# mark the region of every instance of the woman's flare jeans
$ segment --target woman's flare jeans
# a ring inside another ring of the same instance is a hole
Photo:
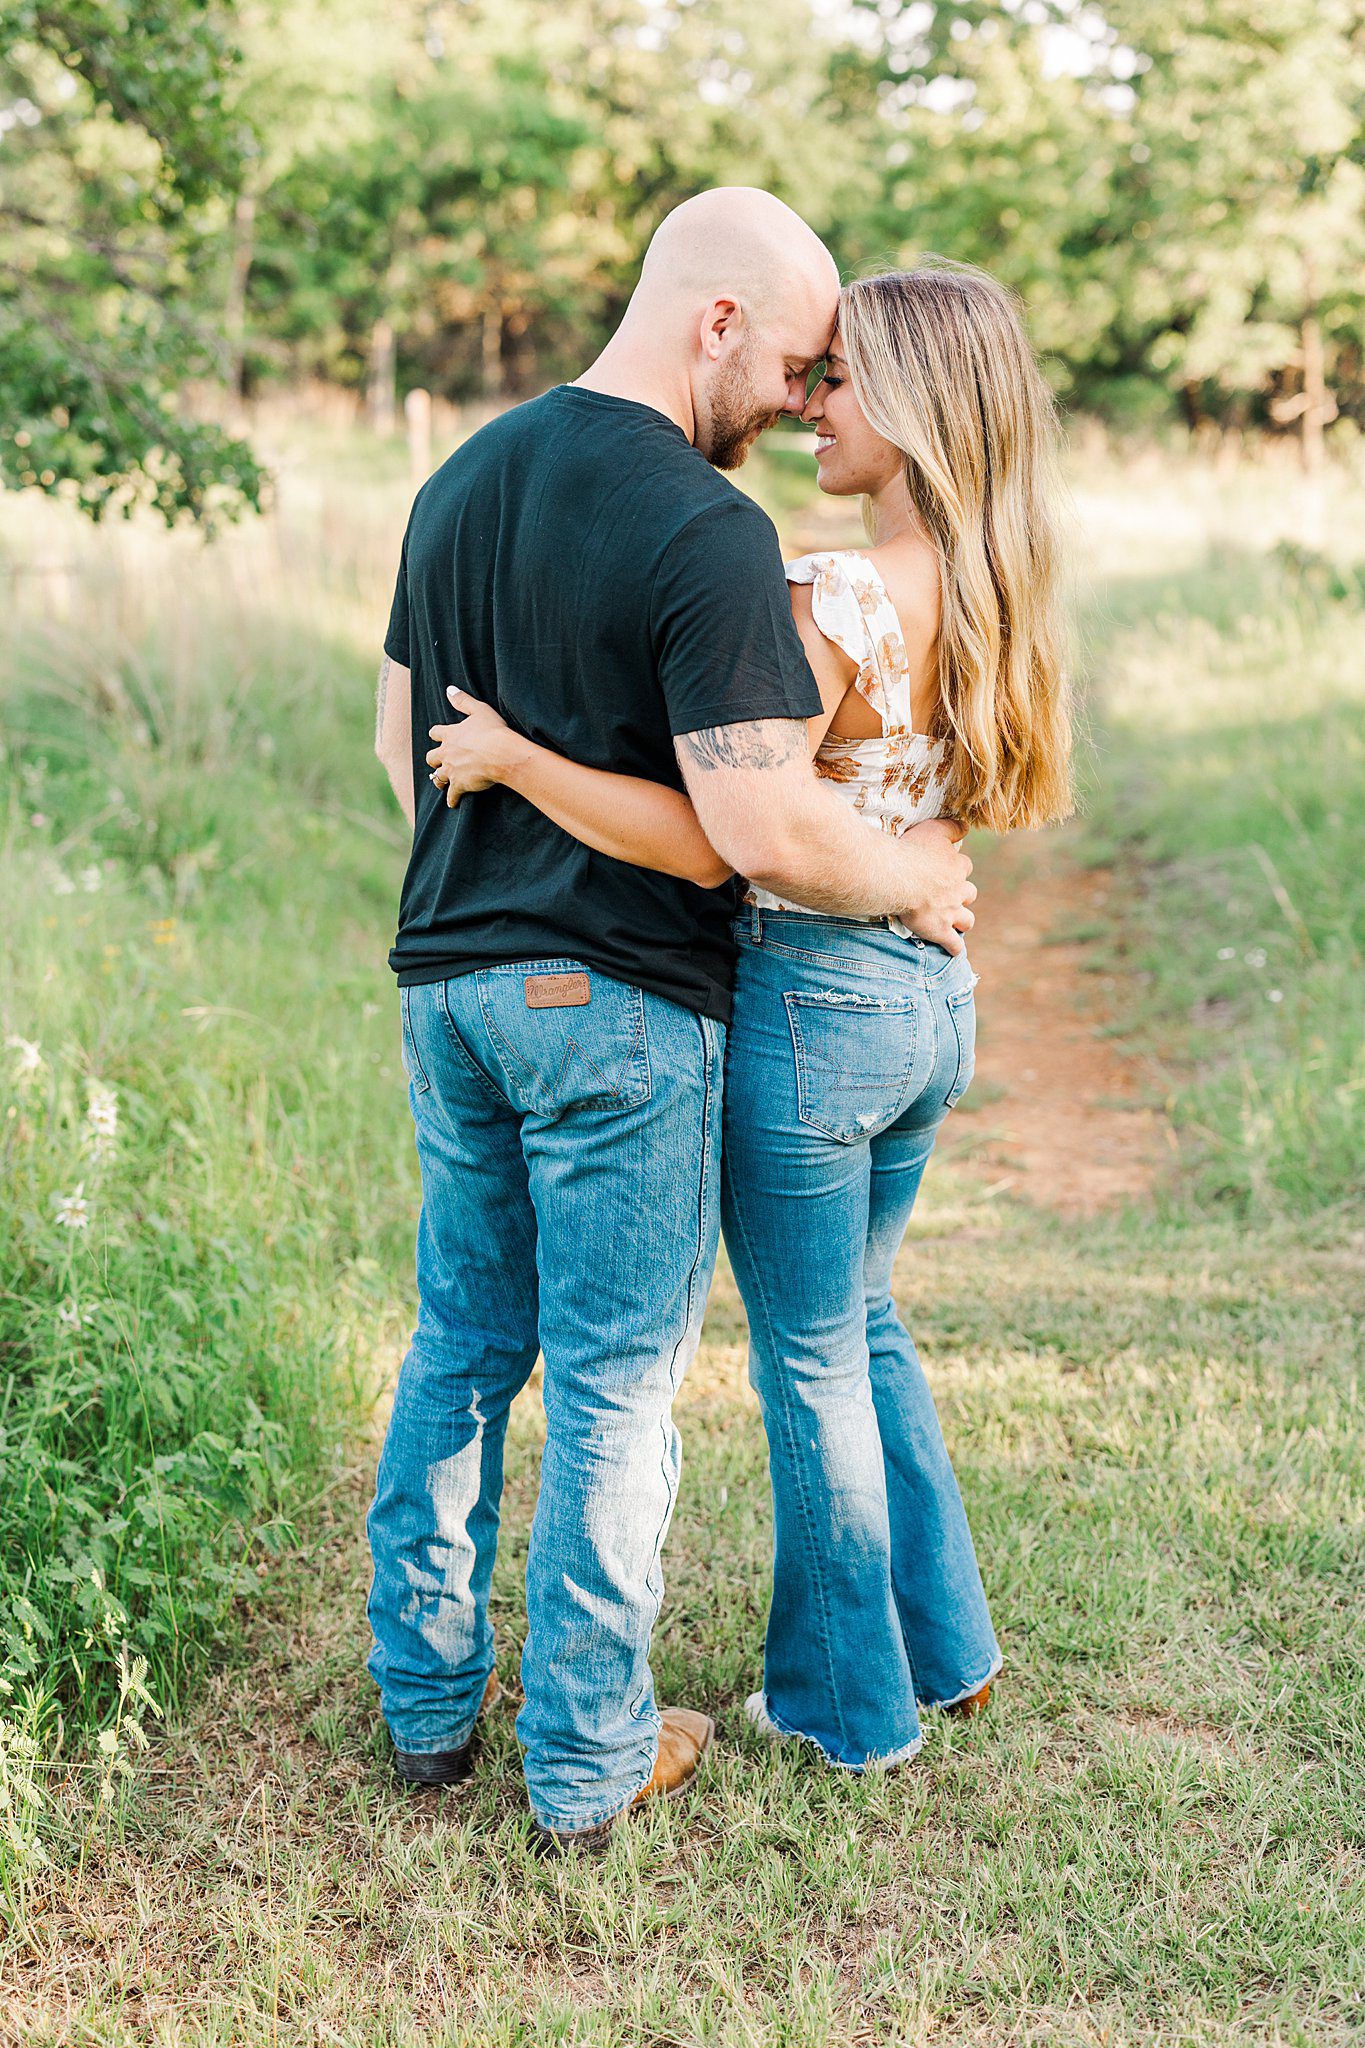
[[[974,976],[966,959],[873,923],[746,908],[737,922],[740,956],[726,1067],[722,1185],[723,1232],[751,1324],[750,1370],[769,1436],[774,1510],[774,1590],[765,1646],[764,1707],[778,1730],[811,1738],[832,1762],[855,1769],[907,1760],[922,1742],[918,1706],[954,1704],[995,1675],[1001,1663],[964,1510],[928,1384],[891,1292],[892,1269],[940,1123],[967,1086],[974,1066]]]

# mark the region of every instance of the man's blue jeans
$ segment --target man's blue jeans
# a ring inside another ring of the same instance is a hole
[[[965,957],[853,920],[762,911],[743,913],[726,1079],[723,1178],[724,1235],[751,1324],[750,1368],[769,1438],[775,1525],[774,1589],[765,1648],[765,1707],[775,1726],[814,1739],[832,1762],[856,1769],[908,1759],[921,1744],[918,1704],[954,1704],[992,1677],[1001,1664],[968,1526],[926,1377],[892,1295],[892,1269],[940,1122],[971,1080],[975,1042],[972,972]]]
[[[411,1753],[454,1749],[469,1737],[495,1656],[487,1601],[496,1548],[508,1410],[541,1352],[547,1432],[527,1567],[528,1634],[521,1663],[525,1702],[517,1721],[532,1812],[543,1826],[569,1831],[618,1813],[652,1775],[659,1723],[647,1652],[663,1589],[660,1561],[681,1467],[671,1404],[696,1347],[715,1259],[724,1027],[677,1005],[561,958],[505,965],[401,991],[404,1050],[423,1186],[417,1245],[419,1320],[399,1378],[368,1525],[375,1571],[368,1612],[376,1645],[369,1661],[395,1745]]]

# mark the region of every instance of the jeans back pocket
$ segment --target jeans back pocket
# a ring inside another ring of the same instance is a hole
[[[878,997],[841,992],[815,993],[788,991],[785,999],[795,1056],[798,1113],[802,1122],[838,1142],[849,1143],[878,1134],[901,1114],[914,1067],[918,1029],[918,1007],[913,997]]]
[[[551,1118],[582,1108],[627,1109],[648,1101],[652,1086],[642,990],[590,970],[578,961],[555,959],[481,971],[478,975],[480,1005],[488,1033],[506,1077],[509,1097],[524,1111]],[[556,982],[569,1000],[557,1002]]]

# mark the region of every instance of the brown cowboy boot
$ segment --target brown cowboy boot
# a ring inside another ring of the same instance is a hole
[[[656,1763],[651,1777],[624,1809],[600,1823],[577,1830],[551,1830],[535,1824],[536,1843],[544,1854],[561,1855],[578,1851],[599,1855],[605,1847],[609,1834],[623,1816],[653,1797],[676,1798],[687,1788],[714,1738],[714,1722],[709,1716],[684,1708],[662,1709]]]
[[[417,1788],[450,1786],[465,1781],[472,1772],[476,1751],[476,1731],[472,1730],[466,1741],[455,1749],[431,1753],[411,1753],[394,1748],[394,1772],[403,1784]],[[501,1698],[501,1687],[494,1671],[488,1677],[476,1721]]]
[[[943,1709],[945,1713],[964,1718],[975,1717],[985,1711],[991,1694],[993,1681],[988,1681],[975,1692]]]

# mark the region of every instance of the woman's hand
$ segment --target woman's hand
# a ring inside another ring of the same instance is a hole
[[[454,808],[463,794],[483,789],[504,780],[511,768],[520,738],[491,706],[452,686],[446,693],[453,707],[464,715],[458,723],[429,728],[429,736],[435,743],[425,756],[434,786],[446,789],[448,806]]]

